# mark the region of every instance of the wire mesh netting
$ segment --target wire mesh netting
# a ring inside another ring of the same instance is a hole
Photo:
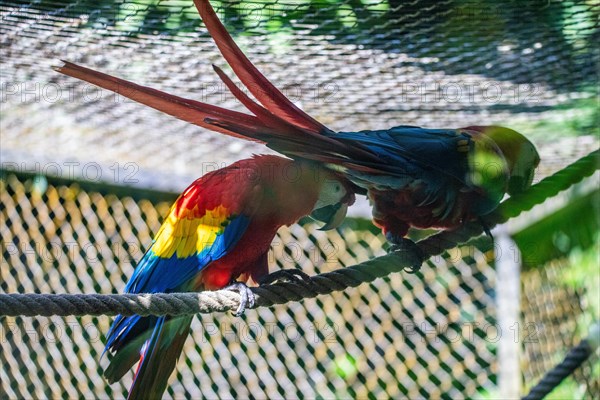
[[[9,293],[119,293],[158,228],[175,195],[198,176],[251,154],[269,152],[262,146],[221,137],[54,72],[51,67],[66,59],[161,90],[237,110],[242,109],[216,77],[210,64],[225,64],[200,21],[191,1],[41,1],[0,3],[0,112],[2,176],[0,182],[1,247],[0,290]],[[212,1],[235,40],[262,72],[307,112],[335,130],[380,129],[402,124],[448,127],[498,123],[527,133],[539,145],[542,158],[538,180],[598,147],[597,75],[600,5],[593,1],[580,2],[543,0],[527,2],[386,0],[302,1]],[[269,309],[250,310],[239,320],[227,314],[205,315],[195,322],[167,394],[173,397],[239,398],[370,397],[442,398],[493,397],[498,373],[495,274],[489,255],[470,248],[437,257],[417,275],[398,274],[343,292]],[[109,387],[100,375],[107,360],[99,358],[111,318],[2,318],[0,328],[0,398],[124,397],[132,375]],[[529,386],[580,339],[572,334],[582,313],[582,292],[564,286],[557,274],[532,271],[524,277],[523,327],[535,323],[535,340],[525,343],[523,375]],[[283,230],[273,244],[269,263],[285,268],[300,267],[309,275],[351,265],[385,253],[383,238],[357,218],[329,235],[308,224]],[[590,398],[600,395],[589,364],[575,377]],[[564,259],[551,269],[568,268]],[[355,215],[367,216],[367,206]]]
[[[523,367],[524,381],[529,388],[537,382],[566,355],[568,350],[576,345],[580,339],[572,334],[578,330],[577,319],[582,317],[586,301],[595,301],[594,296],[586,296],[585,291],[575,290],[565,281],[563,271],[567,270],[572,267],[566,259],[559,259],[551,262],[542,269],[533,269],[523,274],[522,278],[526,285],[523,294],[523,327]],[[600,394],[600,381],[593,376],[594,362],[592,358],[573,374],[576,381],[580,386],[578,396],[594,398]],[[575,318],[565,318],[566,315],[575,315]]]
[[[597,93],[598,25],[600,6],[593,1],[577,3],[548,0],[498,3],[490,1],[314,1],[214,1],[214,6],[235,39],[264,74],[312,116],[336,130],[382,129],[405,123],[431,127],[454,127],[495,123],[523,130],[537,142],[576,130],[578,135],[597,133],[595,119],[588,115]],[[213,72],[211,64],[226,65],[201,22],[191,1],[53,1],[30,2],[1,2],[2,69],[0,73],[3,116],[3,160],[17,162],[32,170],[56,162],[65,175],[69,172],[92,179],[114,180],[117,167],[125,170],[115,178],[121,183],[151,185],[179,191],[208,168],[264,151],[264,147],[214,135],[94,87],[60,75],[52,70],[62,58],[171,93],[234,109],[242,109]],[[569,120],[567,126],[547,124],[561,118]],[[99,174],[96,166],[85,168],[92,161],[104,170]]]
[[[546,272],[535,269],[524,274],[523,323],[501,328],[496,318],[495,272],[488,255],[469,247],[430,260],[425,268],[417,274],[397,274],[340,293],[267,309],[251,310],[239,319],[226,314],[204,315],[196,321],[167,393],[174,397],[236,398],[241,397],[356,397],[457,398],[494,393],[497,370],[497,345],[503,329],[524,346],[524,377],[528,387],[563,356],[567,349],[579,340],[573,333],[582,314],[581,293],[565,285],[557,270],[570,267],[564,260],[553,263]],[[66,184],[44,176],[20,175],[5,171],[0,182],[2,253],[0,289],[8,293],[116,293],[121,291],[135,264],[158,229],[171,204],[157,196],[148,198],[133,190],[133,196],[101,193],[76,183]],[[111,318],[105,317],[2,318],[0,327],[3,398],[125,397],[132,374],[110,387],[101,377],[103,363],[100,356]],[[299,266],[311,275],[358,263],[384,253],[382,237],[352,225],[361,223],[353,220],[347,227],[332,233],[316,232],[310,224],[281,230],[269,256],[271,267],[288,268]],[[575,377],[589,395],[598,394],[590,363]]]
[[[485,256],[476,251],[466,259],[447,257],[434,260],[435,264],[416,275],[396,275],[340,293],[285,306],[248,311],[241,320],[225,314],[201,316],[202,324],[196,321],[169,391],[170,395],[213,398],[252,397],[413,397],[468,396],[492,387],[495,368],[495,343],[487,331],[494,323],[494,273]],[[84,191],[76,185],[55,186],[47,181],[8,174],[2,178],[2,251],[1,290],[7,292],[76,293],[115,293],[122,290],[136,260],[149,244],[170,204]],[[110,318],[2,318],[2,385],[8,397],[98,397],[125,396],[131,377],[111,387],[101,378],[100,354]],[[348,228],[329,234],[294,226],[281,232],[272,247],[271,262],[281,267],[301,266],[309,275],[361,262],[383,253],[382,238],[369,231]]]

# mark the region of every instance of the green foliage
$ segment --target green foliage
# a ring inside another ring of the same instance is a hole
[[[571,43],[575,49],[584,49],[592,38],[595,26],[595,20],[597,23],[598,17],[597,9],[590,6],[599,4],[593,0],[588,0],[583,2],[563,1],[563,11],[561,16],[562,22],[562,31],[567,41]]]
[[[580,317],[578,322],[579,336],[583,338],[587,336],[589,328],[594,323],[600,320],[600,275],[598,269],[600,262],[600,234],[596,232],[593,245],[588,248],[584,249],[578,247],[572,250],[568,257],[570,267],[561,271],[560,281],[579,292],[584,293],[584,299],[583,304],[584,312]]]
[[[564,207],[514,235],[514,239],[522,252],[524,268],[528,268],[541,266],[546,262],[555,258],[567,256],[578,248],[580,252],[594,245],[595,234],[600,230],[599,218],[600,212],[598,208],[600,203],[600,191],[594,190],[593,192],[582,197],[574,199]]]
[[[598,269],[600,262],[600,234],[597,230],[592,245],[587,248],[576,247],[568,254],[569,266],[560,271],[560,275],[556,279],[577,292],[582,294],[583,313],[578,317],[577,326],[577,337],[584,338],[588,336],[590,327],[600,320],[600,275]],[[581,385],[570,376],[548,395],[547,399],[557,400],[566,398],[579,399],[585,398],[585,387]],[[600,379],[600,363],[596,360],[589,379]]]
[[[566,379],[550,393],[544,398],[547,400],[563,400],[567,399],[572,400],[580,400],[585,398],[585,386],[581,385],[571,377],[569,377]]]
[[[581,294],[583,312],[578,318],[576,335],[581,338],[587,337],[591,326],[600,319],[600,276],[598,272],[600,261],[600,190],[596,189],[589,193],[582,195],[575,190],[571,191],[572,196],[566,206],[519,232],[513,236],[523,254],[523,268],[542,267],[548,261],[558,258],[564,258],[568,260],[567,268],[561,269],[555,280]],[[585,399],[585,385],[581,385],[572,377],[568,377],[545,398],[550,399]],[[590,379],[600,379],[600,363],[595,362]],[[482,399],[495,398],[493,393],[482,393]],[[556,361],[557,364],[562,358],[562,353]]]

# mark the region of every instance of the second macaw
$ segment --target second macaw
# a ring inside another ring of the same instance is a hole
[[[333,228],[343,220],[348,206],[354,199],[353,191],[345,179],[315,162],[291,160],[275,156],[256,156],[207,174],[191,184],[175,202],[150,248],[139,262],[125,289],[127,293],[181,292],[219,289],[234,284],[242,296],[242,307],[254,298],[246,286],[236,282],[254,281],[259,283],[268,273],[267,253],[277,231],[281,226],[294,224],[301,217],[309,215],[326,223],[325,228]],[[114,354],[104,376],[111,383],[121,378],[135,363],[139,362],[128,399],[161,398],[189,332],[192,316],[164,317],[117,316],[107,336],[106,350]]]
[[[87,81],[194,124],[229,135],[265,143],[269,147],[294,159],[313,160],[342,173],[366,193],[373,206],[373,220],[391,242],[397,245],[411,243],[404,239],[410,227],[427,228],[454,228],[465,222],[479,219],[495,209],[505,193],[513,194],[528,188],[540,159],[534,145],[524,136],[513,130],[497,126],[473,126],[456,129],[431,129],[412,126],[399,126],[389,129],[354,132],[334,132],[301,110],[282,94],[248,59],[237,46],[216,15],[208,0],[194,0],[203,21],[221,52],[234,72],[256,99],[258,103],[239,89],[223,71],[214,66],[217,73],[230,90],[248,109],[253,115],[237,112],[179,97],[136,84],[67,62],[57,71]]]

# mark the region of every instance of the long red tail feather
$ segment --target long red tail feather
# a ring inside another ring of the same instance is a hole
[[[313,148],[325,146],[330,151],[342,148],[347,154],[351,154],[357,150],[353,148],[349,148],[342,143],[334,139],[328,137],[320,133],[313,132],[301,127],[294,125],[274,114],[253,100],[247,95],[218,67],[213,65],[213,68],[220,78],[225,84],[233,95],[250,111],[254,114],[265,124],[279,130],[279,138],[286,139],[290,142],[300,142],[306,144],[310,144]]]
[[[265,126],[257,117],[192,100],[176,96],[154,89],[143,86],[84,67],[75,64],[64,60],[64,65],[54,69],[66,75],[83,80],[163,112],[190,123],[209,129],[218,131],[227,135],[262,142],[257,136],[273,130]],[[219,127],[206,122],[206,118],[218,118],[228,122],[231,130]]]
[[[225,59],[242,82],[256,98],[262,104],[272,113],[293,124],[304,128],[315,133],[329,131],[329,129],[296,106],[277,89],[250,61],[239,48],[218,18],[208,0],[193,0],[203,21]]]
[[[246,114],[172,95],[161,91],[140,85],[65,61],[63,66],[55,69],[59,72],[86,81],[193,124],[228,135],[267,144],[270,148],[289,156],[297,156],[323,162],[328,159],[339,165],[344,163],[340,160],[359,159],[366,163],[370,161],[377,162],[377,157],[365,148],[355,143],[351,145],[328,135],[334,133],[298,108],[264,77],[240,50],[222,24],[207,0],[194,0],[202,18],[226,60],[243,83],[262,105],[250,98],[218,67],[213,68],[235,97],[255,115]]]
[[[220,78],[225,84],[232,94],[250,111],[260,120],[274,127],[286,130],[293,129],[297,129],[296,127],[285,120],[273,114],[268,110],[253,100],[248,96],[239,88],[235,84],[219,67],[213,65],[213,68]]]

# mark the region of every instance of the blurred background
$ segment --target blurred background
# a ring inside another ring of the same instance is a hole
[[[199,19],[191,1],[69,1],[0,2],[0,217],[1,246],[0,291],[8,293],[119,293],[178,193],[199,176],[267,148],[211,133],[52,71],[64,59],[174,94],[242,111],[210,66],[227,66]],[[509,335],[518,346],[520,358],[507,368],[519,369],[522,394],[582,338],[600,313],[598,173],[506,224],[521,253],[519,318],[507,326],[499,325],[499,278],[489,246],[460,248],[430,261],[417,275],[397,274],[333,295],[269,309],[250,310],[241,319],[224,314],[202,316],[187,344],[167,394],[176,398],[351,398],[499,398],[498,376],[508,365],[497,356],[500,339]],[[499,124],[519,130],[536,142],[542,158],[536,182],[600,147],[599,74],[600,5],[595,1],[521,1],[273,0],[211,2],[236,41],[258,68],[299,106],[334,130],[380,129],[402,124],[453,128],[479,124]],[[112,318],[0,318],[0,398],[125,397],[132,376],[110,387],[101,377],[103,340]],[[326,235],[307,222],[281,231],[270,253],[272,268],[296,266],[311,274],[348,266],[386,253],[385,239],[370,225],[368,203],[361,201],[341,229]],[[555,390],[549,398],[598,398],[600,367],[595,358]]]

